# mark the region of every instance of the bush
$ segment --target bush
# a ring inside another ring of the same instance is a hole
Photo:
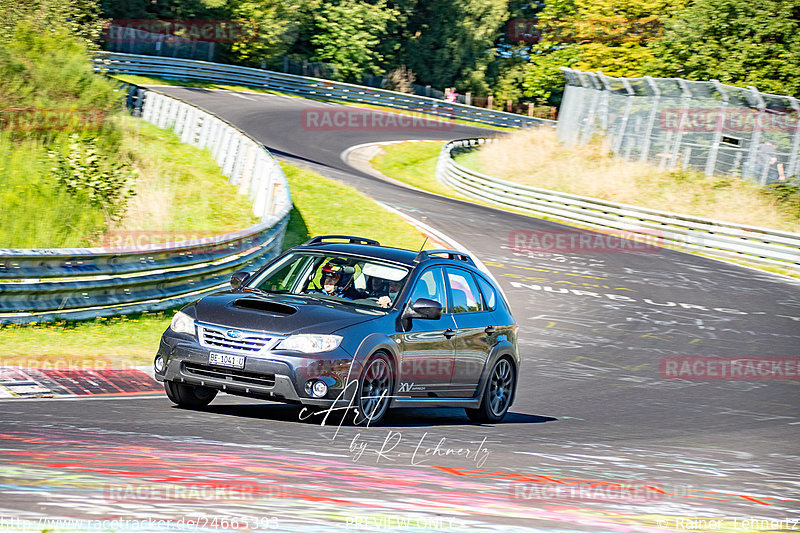
[[[121,131],[114,118],[122,109],[121,94],[113,83],[95,72],[90,62],[85,41],[70,34],[68,26],[45,27],[39,22],[21,17],[11,29],[7,24],[0,25],[0,233],[0,247],[65,247],[84,246],[124,213],[127,200],[132,196],[131,185],[136,175],[120,152]]]
[[[773,183],[764,187],[764,194],[771,198],[781,211],[785,212],[788,215],[796,218],[800,218],[800,177],[793,176],[788,178],[785,182],[779,182]]]

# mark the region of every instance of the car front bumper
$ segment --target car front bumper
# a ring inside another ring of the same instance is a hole
[[[329,352],[314,354],[291,354],[284,352],[268,352],[255,355],[246,355],[243,369],[209,364],[210,349],[204,347],[188,335],[175,335],[168,332],[162,337],[156,357],[164,358],[163,371],[155,371],[155,378],[160,381],[170,381],[202,386],[233,394],[265,399],[303,404],[313,406],[326,407],[341,403],[349,403],[355,392],[360,371],[353,363],[353,357],[340,348]],[[321,398],[313,398],[306,385],[317,380],[323,380],[329,388],[327,394]],[[212,350],[220,353],[225,350]]]

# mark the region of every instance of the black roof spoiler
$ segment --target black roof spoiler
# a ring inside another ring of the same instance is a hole
[[[376,246],[380,246],[380,243],[376,240],[360,237],[344,235],[322,235],[311,238],[300,246],[311,246],[324,244],[328,241],[340,241],[345,240],[349,244],[359,244]]]
[[[464,252],[459,252],[454,250],[442,249],[434,249],[432,250],[423,250],[419,252],[414,261],[416,262],[420,262],[429,258],[434,255],[446,255],[447,259],[458,260],[465,262],[474,266],[476,266],[471,256]]]

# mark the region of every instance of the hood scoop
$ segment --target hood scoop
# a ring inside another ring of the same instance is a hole
[[[265,312],[272,314],[287,316],[291,315],[297,312],[297,308],[281,303],[272,301],[253,298],[239,298],[233,302],[233,306],[240,308]]]

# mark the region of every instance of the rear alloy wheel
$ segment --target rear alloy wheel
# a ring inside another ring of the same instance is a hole
[[[166,394],[171,401],[181,407],[203,407],[207,405],[214,399],[217,394],[217,390],[204,387],[184,384],[171,381],[165,381],[164,383]]]
[[[495,423],[500,422],[508,411],[514,392],[515,382],[515,371],[511,362],[506,358],[500,358],[494,365],[489,375],[489,381],[486,386],[480,406],[476,409],[465,409],[467,415],[472,421]]]
[[[378,353],[369,360],[359,382],[357,398],[357,413],[354,420],[357,425],[377,425],[388,410],[393,387],[393,375],[391,363],[386,355]]]

